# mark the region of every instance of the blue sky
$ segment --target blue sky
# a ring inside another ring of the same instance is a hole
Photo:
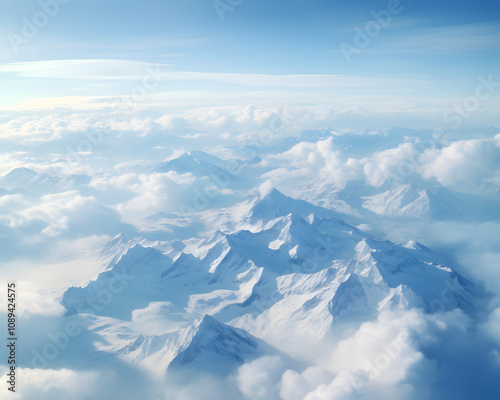
[[[492,1],[402,1],[397,5],[387,1],[367,1],[229,0],[221,0],[216,4],[229,4],[221,19],[212,0],[117,1],[65,0],[32,38],[24,39],[15,52],[11,43],[14,37],[20,39],[26,19],[31,22],[41,10],[41,3],[52,3],[57,0],[5,2],[0,19],[0,107],[31,105],[35,99],[76,97],[87,98],[125,95],[144,77],[146,65],[160,66],[163,73],[171,75],[150,100],[160,101],[163,93],[204,93],[197,98],[211,98],[210,94],[235,93],[234,101],[312,103],[330,104],[343,99],[350,104],[367,100],[384,105],[410,103],[409,107],[429,101],[429,106],[444,109],[474,92],[479,76],[500,76],[498,69],[500,58],[500,4]],[[352,53],[348,62],[340,45],[355,46],[356,28],[364,30],[375,21],[374,13],[387,13],[391,8],[398,11],[385,26],[379,26],[367,45]],[[292,78],[276,85],[272,78],[278,75],[302,75],[299,89]],[[497,94],[481,105],[491,110],[498,105]],[[72,73],[60,60],[70,60],[77,71]],[[108,68],[116,64],[105,60],[119,60],[120,68]],[[268,76],[267,82],[255,78],[257,74]],[[230,74],[241,74],[237,83]],[[326,84],[321,85],[321,77],[312,75],[324,75]],[[80,79],[84,69],[86,78]],[[191,73],[180,77],[179,73]]]

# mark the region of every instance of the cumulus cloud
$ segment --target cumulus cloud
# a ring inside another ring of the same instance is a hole
[[[334,143],[334,138],[330,138],[313,143],[305,142],[298,143],[289,150],[279,154],[269,156],[260,164],[272,170],[263,174],[263,178],[272,180],[275,184],[291,182],[297,179],[302,179],[309,182],[311,177],[318,178],[327,183],[331,183],[341,188],[346,182],[354,180],[365,180],[370,186],[379,187],[388,181],[402,182],[413,175],[418,173],[418,169],[423,164],[419,159],[423,151],[416,143],[403,143],[394,148],[372,153],[368,157],[360,158],[347,157]]]
[[[322,385],[326,385],[333,381],[335,377],[335,375],[321,367],[317,366],[313,366],[305,369],[302,373],[289,369],[284,372],[281,378],[281,384],[280,397],[284,400],[303,400],[307,394],[314,391],[318,387]]]
[[[33,315],[56,316],[62,316],[65,311],[64,307],[56,299],[54,295],[52,295],[42,288],[30,282],[22,281],[17,283],[19,294],[19,316],[24,317],[29,317]]]
[[[271,138],[299,132],[299,126],[304,127],[313,120],[312,114],[316,114],[313,108],[301,111],[287,107],[242,105],[207,107],[162,107],[160,112],[155,105],[144,106],[140,104],[98,103],[94,100],[76,109],[60,106],[45,110],[36,110],[28,116],[24,114],[13,114],[4,122],[0,121],[0,138],[8,139],[15,138],[22,143],[40,143],[61,140],[74,146],[92,136],[96,138],[98,133],[105,135],[99,145],[110,142],[125,135],[132,140],[166,131],[173,135],[186,138],[192,143],[194,139],[210,144],[210,139],[220,135],[221,131],[230,132],[226,139],[230,142],[235,142],[241,133],[244,141],[248,141],[248,136],[262,136],[259,144],[267,144]],[[305,117],[309,122],[301,121]]]
[[[255,400],[260,400],[275,399],[279,397],[279,390],[277,384],[284,368],[283,362],[279,356],[265,356],[249,363],[245,364],[238,369],[237,377],[238,387],[247,398]]]
[[[361,394],[363,387],[366,383],[366,380],[359,376],[348,370],[344,370],[339,372],[337,376],[328,384],[319,385],[314,391],[308,393],[303,400],[354,400],[367,397]]]
[[[21,367],[16,368],[17,382],[16,393],[4,392],[3,398],[10,398],[22,400],[86,400],[98,398],[132,400],[142,397],[152,399],[163,399],[159,392],[151,387],[151,381],[139,372],[124,369],[117,365],[115,369],[87,369],[65,368],[32,369]],[[2,386],[6,389],[7,367],[0,367]]]
[[[238,387],[247,399],[306,400],[362,400],[402,399],[413,400],[428,398],[433,392],[450,397],[461,393],[465,396],[472,396],[471,380],[490,388],[497,370],[498,350],[492,350],[481,330],[471,333],[470,327],[472,322],[459,310],[441,314],[426,314],[416,309],[402,312],[382,312],[376,320],[364,323],[342,340],[323,345],[323,354],[302,371],[286,369],[287,365],[278,357],[265,357],[239,367],[237,375]],[[485,328],[485,332],[496,338],[500,324],[499,313],[497,309]],[[453,388],[449,388],[454,376],[463,380]],[[469,370],[470,363],[477,367],[473,375]]]
[[[90,234],[96,232],[97,227],[100,227],[99,232],[105,230],[104,223],[113,221],[116,225],[118,221],[112,209],[103,206],[92,196],[81,196],[78,191],[69,191],[67,192],[43,195],[38,203],[28,207],[11,215],[9,223],[9,227],[16,229],[24,229],[33,235],[37,235],[51,237],[57,236],[73,227],[76,231],[81,233],[86,232]]]
[[[462,140],[453,143],[441,149],[429,149],[424,152],[421,157],[422,164],[421,168],[422,174],[425,178],[436,178],[442,185],[452,187],[462,191],[473,193],[481,192],[486,193],[498,193],[498,189],[500,182],[500,134],[497,134],[494,138]]]
[[[22,210],[22,209],[30,204],[26,201],[25,201],[23,196],[19,194],[15,194],[13,195],[5,195],[0,198],[0,209],[3,214],[2,219],[5,218],[5,214],[10,211],[10,212]]]
[[[429,322],[417,310],[399,315],[395,315],[391,313],[381,313],[376,322],[369,322],[362,324],[358,331],[351,337],[340,342],[331,355],[328,365],[332,370],[337,371],[347,368],[360,374],[367,374],[371,380],[376,380],[381,383],[391,386],[405,380],[409,371],[416,365],[424,361],[424,357],[416,345],[414,336],[425,334]]]
[[[36,315],[51,317],[55,317],[62,316],[65,311],[64,307],[60,304],[55,295],[52,294],[43,288],[31,282],[18,280],[16,283],[16,287],[18,294],[18,301],[16,313],[17,316],[23,318],[29,318]],[[7,310],[7,297],[0,299],[0,304],[1,310]],[[7,287],[7,281],[0,281],[0,283],[3,287]]]
[[[367,182],[373,186],[378,187],[382,185],[389,179],[393,179],[397,181],[402,181],[415,173],[416,168],[419,164],[417,160],[420,153],[419,147],[412,143],[403,143],[396,148],[385,150],[380,152],[376,152],[369,157],[360,161],[363,165],[363,169]]]
[[[174,171],[170,171],[165,173],[143,174],[138,177],[138,182],[134,183],[127,188],[137,195],[130,200],[119,204],[115,207],[122,217],[124,221],[133,224],[140,225],[144,219],[161,211],[179,211],[179,206],[184,199],[185,192],[197,179],[190,173],[180,174]]]
[[[344,157],[339,150],[335,148],[332,137],[315,143],[302,142],[294,146],[289,150],[277,155],[273,155],[269,156],[263,161],[262,165],[273,169],[270,172],[264,173],[262,177],[269,179],[276,184],[288,179],[292,180],[297,178],[310,180],[311,177],[318,177],[340,186],[349,180],[358,179],[361,171],[361,165],[358,160]]]
[[[341,149],[335,146],[333,137],[313,143],[302,142],[295,145],[291,149],[279,154],[266,156],[261,165],[271,170],[264,173],[262,177],[270,180],[276,185],[289,183],[298,179],[309,180],[311,176],[342,187],[348,181],[360,179],[375,187],[379,187],[387,183],[406,182],[416,176],[437,181],[444,186],[462,192],[497,196],[500,182],[500,133],[492,138],[461,140],[443,143],[439,140],[406,141],[396,147],[374,152],[363,158],[347,157]]]
[[[17,392],[12,394],[10,398],[26,400],[48,400],[65,399],[69,398],[77,400],[82,400],[90,398],[94,395],[99,376],[98,372],[86,371],[76,371],[69,369],[61,369],[57,370],[49,369],[37,369],[17,368],[17,372],[19,379]],[[5,387],[7,378],[6,372],[0,379]]]
[[[114,190],[119,189],[125,189],[129,187],[137,182],[137,174],[128,172],[126,172],[116,176],[97,176],[93,178],[89,186],[97,189],[102,191],[110,189]]]
[[[485,325],[486,332],[495,340],[497,341],[499,348],[500,346],[500,308],[496,308],[490,315],[489,319]]]

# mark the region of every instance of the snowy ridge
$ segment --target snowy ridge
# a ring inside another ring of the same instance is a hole
[[[164,379],[168,370],[175,374],[183,370],[188,370],[192,372],[207,372],[220,375],[225,375],[241,364],[248,362],[264,355],[276,355],[281,353],[271,346],[240,329],[234,328],[220,322],[208,315],[190,323],[182,328],[158,335],[149,335],[140,333],[134,324],[107,317],[99,317],[88,315],[83,315],[90,332],[99,336],[101,340],[97,345],[97,350],[107,353],[116,354],[119,358],[128,363],[139,366],[147,370],[160,380]]]

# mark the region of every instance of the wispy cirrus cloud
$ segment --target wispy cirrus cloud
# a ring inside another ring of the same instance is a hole
[[[443,26],[423,27],[415,27],[404,32],[399,29],[395,29],[384,44],[382,52],[416,55],[429,55],[460,54],[498,49],[500,45],[500,28],[498,24],[482,23],[477,24],[467,24]],[[399,24],[397,28],[402,28]]]
[[[139,79],[143,77],[148,68],[161,67],[157,64],[141,61],[113,59],[76,59],[72,60],[57,60],[35,61],[12,63],[8,63],[0,66],[0,73],[4,73],[19,77],[38,78],[69,79],[99,80],[120,79]],[[161,65],[162,69],[168,65]]]
[[[173,65],[134,60],[112,59],[74,59],[72,60],[54,60],[8,63],[0,66],[0,72],[11,74],[18,77],[89,80],[128,79],[139,79],[143,77],[148,68],[153,70],[162,78],[171,81],[209,81],[246,86],[252,86],[306,88],[336,87],[340,88],[381,87],[394,87],[400,85],[420,85],[423,80],[406,78],[389,78],[332,74],[264,74],[220,72],[186,71],[175,70]]]

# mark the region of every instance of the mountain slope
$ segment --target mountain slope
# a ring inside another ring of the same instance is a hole
[[[184,327],[159,335],[150,335],[142,334],[133,324],[108,317],[99,317],[89,315],[85,316],[89,332],[99,339],[96,343],[98,353],[94,357],[101,357],[99,353],[116,355],[123,361],[146,369],[160,381],[171,374],[175,376],[181,372],[211,374],[225,376],[244,363],[266,355],[280,355],[279,351],[261,340],[254,337],[243,330],[229,326],[218,321],[214,318],[206,315]],[[87,361],[92,364],[92,357]]]

